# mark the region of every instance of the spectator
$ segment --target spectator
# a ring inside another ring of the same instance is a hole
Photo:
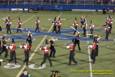
[[[20,76],[21,77],[31,77],[27,70],[25,68],[23,72]]]

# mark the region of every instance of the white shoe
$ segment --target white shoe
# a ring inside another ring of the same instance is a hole
[[[41,65],[38,69],[42,69]]]
[[[0,62],[3,62],[3,59],[0,59]]]
[[[46,64],[44,64],[43,63],[42,68],[46,68]]]
[[[43,65],[38,68],[38,69],[42,69],[46,68],[46,64],[43,64]]]

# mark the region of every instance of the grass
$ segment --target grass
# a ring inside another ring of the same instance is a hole
[[[17,12],[4,12],[0,11],[0,24],[3,28],[4,27],[4,23],[2,19],[3,18],[7,16],[11,16],[13,23],[12,28],[15,28],[16,26],[17,17],[19,17],[20,16],[24,23],[25,22],[22,27],[29,28],[34,28],[34,23],[37,16],[39,16],[41,21],[41,30],[46,31],[52,26],[51,21],[48,20],[49,18],[52,19],[56,16],[57,16],[61,13],[62,13],[61,18],[63,18],[67,19],[62,21],[63,25],[63,28],[69,28],[73,22],[74,18],[75,17],[80,18],[80,16],[87,16],[88,21],[93,20],[93,21],[97,28],[103,29],[102,25],[104,24],[105,18],[109,15],[104,15],[100,13],[90,12],[80,12],[62,11],[63,12],[55,11],[43,11],[27,13]],[[56,40],[56,51],[57,49],[56,58],[51,60],[53,61],[53,67],[50,67],[48,63],[48,67],[43,70],[32,70],[27,68],[30,73],[32,76],[33,77],[49,77],[51,73],[51,70],[59,70],[60,72],[61,77],[90,77],[90,73],[88,72],[78,72],[81,70],[85,70],[85,71],[89,70],[89,65],[87,48],[88,44],[86,42],[82,42],[81,40],[81,46],[82,50],[80,53],[78,50],[75,57],[77,61],[78,59],[79,64],[77,65],[68,66],[67,64],[68,62],[68,57],[69,51],[65,48],[65,44],[71,41],[58,40],[57,42]],[[100,48],[99,49],[99,55],[97,58],[96,64],[93,65],[93,70],[112,70],[113,74],[110,75],[106,74],[98,75],[100,74],[94,74],[93,77],[114,77],[115,70],[114,66],[115,60],[115,46],[115,42],[112,41],[108,42],[103,41],[99,43]],[[6,62],[5,61],[1,67],[0,65],[0,77],[16,77],[21,68],[12,70],[10,70],[3,68],[3,65],[7,63],[7,60],[5,60]],[[31,63],[34,63],[38,65],[41,63],[43,57],[42,52],[38,50],[34,57],[32,59]],[[16,52],[17,52],[17,56],[19,64],[23,64],[22,59],[23,61],[23,50],[18,48]],[[44,36],[43,36],[34,37],[37,39],[33,42],[32,54],[36,47],[40,42]],[[115,22],[113,25],[113,30],[111,35],[110,36],[111,40],[115,38]],[[95,34],[99,34],[100,35],[104,38],[104,32],[102,31],[100,32],[95,32]],[[0,31],[0,36],[6,33],[7,32],[3,31],[1,33]],[[21,41],[16,42],[17,46],[23,42]],[[111,15],[115,20],[115,16],[113,13],[112,15]],[[3,58],[3,54],[1,57],[0,58]],[[49,35],[48,38],[51,38]],[[15,32],[12,34],[16,34]],[[25,32],[24,34],[26,34]],[[32,19],[29,19],[30,18]]]

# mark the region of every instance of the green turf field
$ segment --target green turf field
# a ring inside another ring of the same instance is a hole
[[[56,11],[41,11],[28,13],[16,12],[9,12],[5,11],[5,12],[0,11],[0,24],[3,28],[4,27],[4,23],[3,19],[8,16],[10,16],[13,21],[13,25],[11,26],[15,28],[16,26],[17,17],[21,17],[21,18],[23,21],[23,27],[27,28],[34,28],[35,22],[36,17],[39,16],[41,21],[41,30],[45,31],[49,31],[50,28],[52,24],[48,19],[52,19],[56,16],[62,16],[60,17],[66,20],[62,20],[62,24],[63,24],[62,28],[70,28],[70,26],[73,22],[74,18],[76,17],[79,19],[82,15],[87,17],[88,22],[92,19],[97,28],[104,30],[102,26],[104,23],[105,19],[108,15],[109,14],[104,15],[100,13],[90,12],[80,12],[62,11],[64,12]],[[50,67],[48,62],[47,64],[47,68],[46,68],[42,70],[32,70],[27,68],[32,77],[50,77],[51,71],[52,70],[59,70],[60,72],[61,77],[91,77],[90,75],[91,73],[89,67],[89,57],[87,49],[88,44],[86,43],[88,42],[82,42],[81,40],[81,47],[82,49],[80,53],[79,50],[76,54],[76,60],[80,63],[77,65],[68,66],[68,56],[69,52],[64,45],[71,41],[58,40],[55,44],[56,44],[57,53],[56,54],[56,58],[54,58],[52,59],[53,63],[53,67]],[[99,49],[99,56],[97,57],[96,64],[92,65],[92,68],[95,72],[96,70],[95,75],[93,72],[93,77],[114,77],[115,75],[115,41],[111,41],[107,42],[105,41],[103,41],[99,43],[100,48]],[[23,67],[23,66],[21,68],[12,70],[3,68],[3,65],[7,63],[7,58],[0,68],[0,77],[16,77],[17,75]],[[44,41],[43,38],[52,38],[49,36],[39,36],[34,38],[37,40],[33,41],[33,46],[31,54],[34,53],[35,50],[38,45],[42,45]],[[37,64],[39,66],[41,62],[43,57],[42,53],[38,48],[37,51],[30,62],[30,64],[33,63]],[[24,57],[22,48],[21,50],[19,47],[16,52],[17,52],[17,56],[18,62],[19,64],[23,65],[23,56]],[[113,19],[114,19],[112,35],[111,33],[110,37],[111,39],[115,39],[115,14],[112,14]],[[104,34],[101,30],[101,32],[97,31],[99,32],[94,33],[99,35],[103,38],[104,38]],[[1,33],[0,31],[0,36],[6,33],[3,30]],[[22,43],[23,42],[19,41],[15,43],[18,45]],[[96,72],[102,71],[101,72],[101,74],[100,74]],[[3,58],[3,54],[1,57],[0,58]],[[107,73],[108,71],[112,73]],[[13,34],[16,34],[14,31]]]

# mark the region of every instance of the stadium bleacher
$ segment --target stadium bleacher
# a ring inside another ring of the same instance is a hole
[[[111,10],[113,10],[115,7],[115,0],[0,0],[0,9],[7,9],[11,10],[13,8],[19,8],[24,9],[24,8],[28,9],[26,8],[33,10],[66,10],[81,9],[96,10],[101,10],[107,8]]]
[[[115,2],[115,0],[0,0],[0,4],[9,4],[22,3],[47,3],[47,4],[51,3],[49,4],[54,3],[59,3],[72,4],[80,4],[78,3],[83,4],[114,4]]]

